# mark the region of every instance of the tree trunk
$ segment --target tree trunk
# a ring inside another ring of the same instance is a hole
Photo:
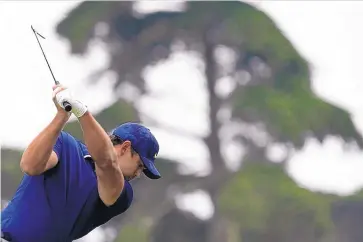
[[[214,180],[212,179],[218,177],[221,179],[217,179],[208,187],[203,187],[210,195],[213,203],[216,207],[218,197],[220,189],[228,178],[229,175],[223,158],[221,154],[221,144],[219,136],[221,125],[218,121],[217,114],[223,101],[217,96],[215,90],[218,73],[218,67],[214,57],[215,46],[212,40],[213,36],[209,35],[213,32],[207,30],[203,38],[205,49],[204,55],[206,83],[209,96],[209,106],[210,134],[204,139],[209,151],[212,170],[209,179]],[[215,208],[214,214],[208,224],[207,233],[206,237],[208,242],[223,242],[227,240],[226,235],[222,220],[219,211]]]

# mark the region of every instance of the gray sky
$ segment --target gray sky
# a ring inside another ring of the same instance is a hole
[[[87,104],[94,113],[113,102],[110,86],[103,84],[84,91],[84,80],[91,71],[107,64],[107,58],[100,44],[94,43],[90,52],[84,58],[70,56],[68,45],[64,40],[56,36],[53,29],[55,25],[76,3],[71,1],[43,2],[5,1],[0,3],[0,27],[2,34],[0,41],[0,78],[1,102],[7,104],[2,107],[1,131],[0,141],[6,146],[25,147],[31,140],[52,118],[55,112],[51,99],[51,89],[53,81],[30,27],[31,24],[48,39],[41,41],[57,79],[72,89],[73,93]],[[363,131],[363,99],[361,94],[363,89],[360,57],[363,53],[363,1],[253,1],[262,9],[271,16],[297,48],[310,62],[314,68],[313,81],[316,93],[325,99],[348,110],[359,130]],[[208,131],[204,125],[207,119],[203,111],[207,108],[202,79],[192,65],[198,61],[192,57],[179,54],[168,61],[148,71],[146,78],[153,93],[157,93],[161,98],[146,97],[142,100],[155,110],[149,114],[170,125],[181,126],[188,130],[198,134],[203,134]],[[290,163],[289,171],[300,185],[310,189],[343,194],[349,194],[362,186],[363,153],[356,151],[343,151],[340,141],[331,137],[322,146],[313,140],[300,152],[295,155]],[[207,151],[201,142],[187,137],[179,137],[155,128],[154,132],[159,139],[162,148],[160,154],[169,157],[175,157],[188,164],[193,164],[193,170],[207,170]],[[195,204],[204,196],[193,196],[188,200]],[[156,7],[155,2],[141,5],[146,9]],[[180,111],[170,116],[170,110],[174,109],[176,104]],[[207,205],[204,211],[199,208],[199,212],[207,216],[209,210]],[[185,116],[191,121],[186,124]],[[196,151],[186,154],[185,150]],[[185,207],[192,203],[183,203]],[[191,104],[196,106],[190,109]]]

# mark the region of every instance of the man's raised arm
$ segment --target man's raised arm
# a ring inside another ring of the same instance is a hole
[[[72,99],[68,101],[72,104],[72,111],[79,120],[83,133],[85,143],[90,154],[95,162],[96,171],[98,186],[98,191],[101,199],[105,205],[109,206],[115,203],[119,197],[124,187],[124,177],[117,161],[117,155],[110,139],[106,132],[87,109],[86,105],[76,100]]]
[[[57,113],[49,125],[38,134],[25,150],[22,156],[20,163],[21,170],[25,173],[29,175],[38,175],[49,169],[53,167],[57,164],[58,160],[56,153],[52,151],[57,139],[70,116],[70,115],[59,106],[55,98],[56,94],[62,90],[61,88],[57,89],[53,86],[53,100],[55,105],[57,109]]]

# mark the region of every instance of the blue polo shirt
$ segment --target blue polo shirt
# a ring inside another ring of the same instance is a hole
[[[130,207],[133,197],[133,191],[129,182],[125,181],[125,185],[122,193],[115,204],[109,207],[105,206],[99,196],[97,185],[97,178],[94,169],[94,164],[85,145],[66,132],[62,131],[54,147],[54,151],[57,153],[59,160],[58,164],[53,168],[38,176],[29,176],[25,174],[14,196],[8,205],[1,213],[1,228],[3,232],[8,232],[11,236],[13,242],[69,242],[82,237],[98,226],[104,224],[112,218],[124,212]]]

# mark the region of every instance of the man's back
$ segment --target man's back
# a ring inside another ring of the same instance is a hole
[[[94,170],[94,166],[89,154],[84,144],[78,141],[66,132],[62,132],[57,141],[54,150],[59,158],[58,164],[53,168],[38,176],[31,176],[25,175],[15,195],[7,207],[2,213],[1,223],[2,231],[10,233],[13,242],[19,242],[65,242],[80,238],[96,227],[106,222],[113,217],[123,212],[130,206],[133,197],[131,185],[127,182],[121,195],[115,204],[109,207],[105,206],[99,197],[97,186],[97,179]]]

